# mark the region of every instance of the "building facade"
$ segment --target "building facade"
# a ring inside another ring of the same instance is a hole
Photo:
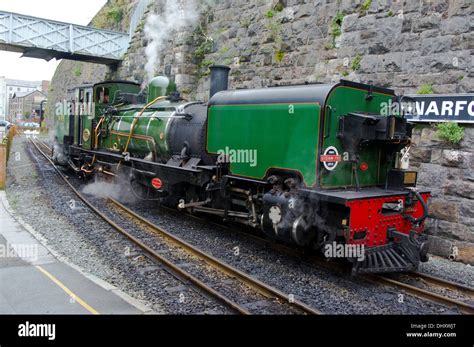
[[[37,90],[35,90],[28,92],[15,92],[9,100],[9,121],[16,124],[21,123],[25,121],[35,122],[39,122],[40,114],[42,108],[42,102],[47,100],[47,95],[41,91]]]
[[[9,99],[16,93],[29,93],[37,90],[41,91],[45,94],[47,94],[49,87],[49,81],[28,81],[12,79],[8,79],[4,77],[0,77],[0,120],[5,119],[11,121],[12,115],[9,111]]]

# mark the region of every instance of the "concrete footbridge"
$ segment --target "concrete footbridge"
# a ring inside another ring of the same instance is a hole
[[[53,58],[75,60],[112,65],[118,63],[122,58],[128,47],[130,39],[129,33],[118,32],[50,20],[8,12],[0,11],[0,50],[23,53],[23,56],[48,60]]]

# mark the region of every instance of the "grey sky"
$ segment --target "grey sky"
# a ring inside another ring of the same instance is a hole
[[[107,0],[82,0],[78,1],[64,0],[0,0],[0,10],[44,18],[81,25],[87,25],[94,16],[105,3]],[[53,59],[49,62],[40,59],[24,58],[20,58],[21,54],[9,52],[0,51],[0,76],[4,76],[8,78],[28,80],[50,80],[54,73],[56,67],[59,62]]]

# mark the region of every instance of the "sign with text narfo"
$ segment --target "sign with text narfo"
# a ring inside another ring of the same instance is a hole
[[[407,119],[412,122],[439,122],[452,121],[460,123],[474,123],[474,94],[452,94],[436,95],[408,95],[408,97],[415,99],[416,115],[412,116],[407,116]]]

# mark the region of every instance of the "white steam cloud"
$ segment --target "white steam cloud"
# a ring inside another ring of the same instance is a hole
[[[130,186],[129,183],[122,179],[115,182],[107,182],[101,179],[96,176],[93,182],[89,183],[82,188],[82,193],[93,196],[97,198],[105,199],[109,197],[120,201],[126,203],[135,203],[137,200],[130,190]]]
[[[184,29],[189,26],[193,26],[199,20],[199,8],[197,0],[164,0],[164,5],[162,13],[158,14],[150,14],[147,19],[144,28],[145,36],[148,40],[148,44],[145,50],[147,61],[145,68],[148,80],[155,76],[156,70],[160,63],[160,56],[163,52],[166,42],[171,39],[171,35]]]

